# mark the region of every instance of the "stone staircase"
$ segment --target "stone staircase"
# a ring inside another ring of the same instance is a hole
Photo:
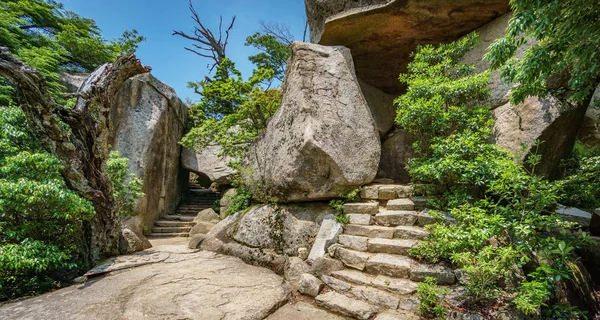
[[[215,201],[219,198],[219,194],[207,189],[197,188],[190,188],[188,194],[178,208],[175,214],[171,215],[166,215],[156,222],[149,236],[152,237],[188,237],[190,230],[196,223],[192,222],[199,212],[207,208],[211,208]],[[190,185],[190,187],[195,186],[196,185]]]
[[[429,265],[420,263],[408,256],[407,250],[416,245],[418,241],[427,238],[427,233],[422,227],[435,221],[426,211],[416,210],[415,201],[420,205],[424,205],[422,199],[411,197],[411,187],[398,185],[373,185],[364,187],[360,194],[363,202],[344,204],[344,212],[349,215],[349,222],[335,244],[329,248],[329,254],[344,263],[347,268],[321,277],[328,289],[316,297],[316,303],[323,308],[357,319],[371,319],[377,315],[377,319],[419,319],[416,315],[418,300],[416,296],[417,283],[428,277],[435,277],[440,285],[449,285],[454,283],[456,279],[452,270],[442,265]]]

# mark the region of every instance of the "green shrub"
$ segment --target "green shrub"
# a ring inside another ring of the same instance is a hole
[[[251,206],[253,197],[251,191],[247,187],[243,186],[237,186],[235,194],[231,198],[231,202],[227,209],[227,215],[232,215],[240,211],[245,210]]]
[[[145,195],[142,191],[143,180],[134,174],[127,175],[128,169],[129,159],[119,156],[119,151],[111,151],[107,162],[106,171],[108,176],[111,180],[115,198],[115,206],[118,210],[119,214],[124,215],[133,215],[136,201]]]
[[[578,167],[573,170],[570,175],[563,180],[559,182],[560,191],[559,192],[560,203],[569,206],[573,206],[590,211],[600,207],[600,155],[593,157],[584,157],[578,160]]]
[[[336,210],[335,218],[338,223],[345,224],[349,223],[349,215],[344,213],[344,204],[346,203],[353,202],[358,200],[358,195],[360,192],[361,188],[356,188],[358,189],[353,190],[346,194],[340,194],[340,199],[334,199],[329,202],[330,207]]]
[[[438,287],[435,279],[431,277],[427,277],[424,281],[418,284],[417,289],[417,295],[419,299],[418,307],[421,315],[426,318],[442,318],[446,316],[447,312],[443,305],[445,302],[445,297],[448,293],[447,289]]]
[[[213,204],[212,207],[213,211],[215,211],[217,213],[221,212],[220,211],[220,199],[216,199]]]

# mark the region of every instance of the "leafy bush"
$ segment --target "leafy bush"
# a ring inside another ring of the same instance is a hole
[[[245,210],[251,206],[252,202],[252,194],[249,189],[243,186],[238,186],[235,193],[231,198],[231,202],[227,209],[227,215],[231,215],[243,210]]]
[[[119,151],[111,151],[107,163],[106,171],[112,183],[115,197],[115,206],[118,210],[119,214],[124,215],[130,215],[134,213],[134,208],[137,200],[145,195],[142,191],[143,180],[134,174],[127,175],[129,159],[119,156]]]
[[[593,157],[586,157],[579,159],[577,168],[568,176],[563,180],[559,182],[560,190],[559,196],[561,204],[578,207],[578,208],[590,210],[600,207],[600,155]]]
[[[94,214],[94,209],[90,202],[82,198],[67,188],[61,175],[63,167],[58,159],[52,155],[41,150],[28,131],[26,118],[18,107],[0,107],[0,175],[0,300],[15,298],[19,296],[43,292],[53,288],[63,280],[68,280],[67,275],[78,269],[82,262],[83,222],[89,220]]]
[[[417,289],[417,295],[419,299],[418,307],[422,316],[426,318],[441,318],[445,317],[447,312],[443,305],[445,302],[445,297],[448,293],[447,289],[438,287],[435,279],[431,277],[427,277],[424,281],[418,284]]]
[[[345,224],[349,223],[349,216],[344,213],[344,204],[346,203],[353,202],[358,200],[358,195],[361,189],[362,188],[358,188],[351,191],[347,194],[341,194],[340,197],[342,199],[335,199],[330,201],[329,204],[330,207],[336,210],[336,215],[335,215],[337,223]]]

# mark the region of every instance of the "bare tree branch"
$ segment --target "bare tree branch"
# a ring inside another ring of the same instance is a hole
[[[211,59],[214,62],[209,66],[210,72],[226,58],[226,49],[229,38],[229,34],[234,25],[237,16],[233,16],[230,25],[225,31],[225,38],[223,41],[223,27],[222,29],[223,19],[220,15],[218,39],[211,30],[205,27],[193,5],[191,0],[189,2],[189,8],[192,19],[196,24],[193,30],[193,35],[191,35],[182,31],[173,31],[173,35],[177,35],[200,44],[192,44],[196,49],[185,47],[185,49],[202,57]],[[212,55],[204,54],[195,49],[212,52]]]
[[[294,38],[289,29],[288,25],[281,24],[277,22],[267,22],[262,19],[259,23],[263,32],[268,35],[274,36],[277,40],[290,46],[294,40]]]

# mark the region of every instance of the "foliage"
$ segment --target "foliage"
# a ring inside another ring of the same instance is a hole
[[[573,151],[573,155],[566,163],[567,175],[564,179],[558,182],[559,186],[559,202],[564,205],[577,207],[582,209],[591,210],[600,207],[600,147],[593,148],[587,147],[577,142]]]
[[[238,186],[235,193],[233,195],[229,196],[231,201],[227,209],[226,215],[232,215],[238,212],[246,209],[250,207],[252,203],[252,194],[248,188],[244,186]]]
[[[212,207],[211,208],[217,213],[221,212],[220,211],[220,199],[216,199],[212,205]]]
[[[486,57],[491,63],[492,68],[501,68],[501,74],[508,81],[517,84],[512,88],[511,101],[515,103],[523,101],[527,96],[544,96],[550,91],[564,90],[561,85],[557,86],[552,83],[557,81],[559,77],[567,75],[568,81],[567,87],[574,92],[572,99],[580,102],[590,97],[597,85],[600,72],[600,38],[591,36],[600,33],[600,22],[597,18],[600,14],[600,7],[595,0],[559,0],[544,1],[510,0],[513,15],[504,37],[497,40],[492,44]],[[516,49],[530,39],[535,39],[535,44],[526,50],[522,58],[516,58]]]
[[[444,288],[438,288],[435,278],[427,277],[424,281],[420,282],[417,287],[417,295],[419,299],[418,307],[422,316],[426,318],[444,318],[447,312],[443,305],[445,302],[445,297],[448,293],[448,290]]]
[[[80,252],[83,234],[83,223],[93,217],[94,211],[92,204],[67,188],[61,174],[63,167],[57,158],[41,149],[28,131],[27,121],[22,111],[15,106],[0,108],[0,301],[24,295],[46,291],[54,287],[57,280],[63,279],[65,274],[78,267],[81,259]]]
[[[112,183],[115,200],[115,207],[120,215],[133,215],[136,201],[145,195],[142,191],[143,180],[134,174],[127,175],[129,167],[129,159],[119,156],[119,151],[111,151],[106,166],[106,172]]]
[[[340,194],[340,199],[334,199],[329,202],[329,205],[331,208],[336,210],[336,220],[338,223],[345,224],[349,223],[349,216],[344,213],[344,204],[346,203],[353,202],[358,200],[358,196],[362,188],[358,188],[353,190],[346,194]]]
[[[5,0],[0,3],[0,46],[6,46],[16,56],[30,66],[37,69],[46,79],[54,97],[61,103],[61,93],[62,87],[58,82],[60,72],[90,72],[103,63],[114,61],[118,55],[133,52],[144,38],[134,30],[124,32],[120,39],[107,41],[101,37],[100,30],[94,21],[80,16],[73,12],[64,9],[63,5],[57,1],[47,0]],[[11,88],[5,84],[0,83],[0,104],[6,105],[14,99]]]
[[[568,263],[576,259],[573,249],[587,246],[590,237],[578,230],[574,224],[566,222],[551,212],[557,202],[558,186],[535,175],[535,168],[541,159],[536,155],[529,156],[524,165],[516,164],[508,152],[488,142],[492,132],[492,120],[487,106],[479,103],[486,98],[487,74],[472,75],[472,66],[456,64],[464,52],[475,43],[475,36],[471,35],[458,42],[437,47],[425,46],[419,47],[406,75],[401,75],[400,80],[408,84],[407,93],[396,100],[399,105],[397,123],[421,139],[416,146],[418,158],[411,160],[408,166],[413,181],[441,183],[449,186],[446,198],[437,202],[440,209],[449,211],[457,223],[445,224],[442,220],[425,228],[430,232],[428,239],[409,251],[411,255],[429,262],[447,261],[463,269],[468,302],[476,304],[497,302],[496,298],[511,299],[509,293],[516,293],[513,302],[523,313],[539,315],[547,310],[548,302],[554,298],[554,289],[572,273]],[[470,186],[478,186],[485,196],[481,199],[473,199],[468,192]],[[520,276],[521,268],[527,263],[534,265],[535,270],[525,277]]]

